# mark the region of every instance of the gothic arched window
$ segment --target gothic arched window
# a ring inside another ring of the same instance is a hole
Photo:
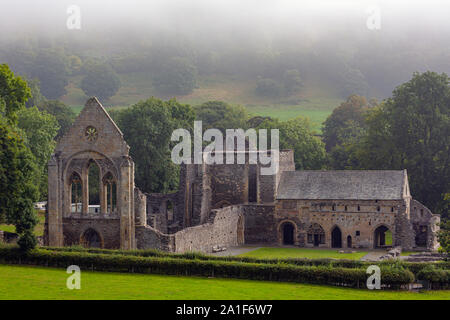
[[[71,174],[70,181],[70,187],[71,197],[70,195],[71,203],[71,207],[70,211],[76,213],[81,213],[82,211],[82,182],[80,176],[75,172]]]
[[[108,213],[112,213],[116,212],[117,202],[117,184],[115,179],[112,174],[109,172],[104,176],[103,181],[104,191],[106,211]]]

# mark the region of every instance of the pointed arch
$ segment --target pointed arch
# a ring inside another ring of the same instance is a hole
[[[103,188],[101,206],[101,211],[109,214],[113,214],[117,212],[117,180],[109,170],[103,177],[102,182]]]
[[[318,246],[321,244],[325,244],[325,232],[321,225],[317,223],[312,223],[309,227],[307,231],[307,241],[309,244],[313,244],[314,246]]]
[[[336,225],[332,228],[331,235],[331,247],[334,248],[342,248],[342,233],[340,228]]]
[[[99,232],[93,228],[87,228],[81,235],[80,239],[80,243],[83,247],[90,248],[102,248],[104,247],[104,243],[103,238]]]
[[[82,211],[82,191],[83,189],[82,182],[80,174],[74,171],[70,176],[69,179],[69,190],[70,208],[70,212],[73,213],[81,213]]]

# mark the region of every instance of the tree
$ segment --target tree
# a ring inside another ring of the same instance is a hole
[[[303,85],[303,82],[297,69],[289,69],[291,70],[286,70],[283,75],[283,84],[287,94],[290,95],[295,93],[300,90]]]
[[[246,129],[248,116],[246,109],[240,106],[233,106],[221,101],[208,101],[195,108],[196,120],[202,120],[203,130],[214,128],[221,130],[225,134],[225,129],[240,129],[238,128]]]
[[[363,96],[367,96],[369,89],[368,84],[364,76],[360,70],[352,68],[348,68],[342,76],[342,82],[341,80],[342,85],[341,92],[343,97],[347,97],[347,96],[355,94]]]
[[[62,102],[57,100],[46,100],[39,105],[38,104],[38,109],[46,112],[51,115],[55,117],[57,122],[58,122],[59,128],[58,132],[55,139],[58,139],[64,135],[68,130],[71,126],[73,122],[76,117],[76,115],[73,110]]]
[[[27,86],[30,88],[31,92],[31,96],[26,102],[25,106],[28,108],[41,105],[46,100],[44,96],[41,93],[38,79],[34,79],[30,80],[27,80]]]
[[[323,127],[323,141],[325,142],[326,150],[330,151],[337,145],[342,144],[345,137],[344,131],[350,128],[356,129],[355,126],[362,129],[365,125],[365,112],[371,107],[364,96],[351,95],[341,105],[334,109],[331,115],[325,120]]]
[[[297,118],[282,122],[277,119],[267,120],[263,122],[259,125],[258,129],[268,129],[268,134],[271,129],[279,129],[280,139],[280,149],[292,149],[294,153],[295,164],[296,170],[313,170],[325,168],[326,163],[326,154],[323,142],[317,137],[313,133],[310,128],[309,120],[307,118],[297,117]]]
[[[20,237],[18,242],[22,249],[27,250],[36,246],[36,240],[33,234],[33,229],[37,222],[32,202],[36,201],[38,195],[36,186],[37,172],[36,167],[34,163],[35,159],[31,152],[26,146],[20,132],[15,126],[17,122],[17,112],[21,109],[25,108],[25,103],[30,95],[30,91],[26,84],[26,82],[19,77],[15,77],[7,65],[0,65],[0,175],[0,220],[16,226],[16,231]]]
[[[14,74],[6,64],[0,64],[0,116],[4,116],[7,122],[11,124],[17,124],[17,111],[24,106],[27,100],[31,96],[31,92],[26,82],[20,77],[14,75]]]
[[[438,235],[438,239],[440,246],[440,250],[447,253],[450,253],[450,219],[446,219],[441,223],[440,228]]]
[[[135,161],[135,177],[137,186],[145,192],[166,192],[176,190],[178,185],[179,169],[171,160],[171,149],[176,143],[170,141],[171,135],[174,130],[178,128],[184,128],[192,132],[193,123],[195,116],[193,109],[188,105],[179,104],[176,100],[163,101],[152,97],[145,101],[140,102],[127,109],[114,112],[112,115],[124,134],[124,138],[130,146],[130,153]]]
[[[408,169],[409,179],[412,195],[436,213],[444,213],[443,209],[444,196],[450,189],[450,134],[450,96],[449,77],[445,74],[439,74],[432,72],[421,73],[415,73],[412,79],[396,88],[392,97],[370,112],[367,119],[367,133],[362,139],[359,145],[359,157],[362,167],[368,169]]]
[[[18,126],[24,133],[24,141],[26,145],[31,151],[34,156],[36,167],[38,171],[39,180],[38,183],[38,191],[39,189],[41,199],[46,199],[48,186],[47,171],[47,163],[54,150],[56,143],[54,139],[58,131],[59,127],[58,123],[54,116],[44,111],[39,111],[37,107],[21,109],[18,113]]]
[[[66,94],[66,87],[68,83],[69,73],[64,56],[56,51],[48,50],[40,50],[33,62],[33,67],[29,75],[33,78],[38,78],[40,83],[40,89],[43,95],[48,99],[56,99]]]
[[[271,97],[275,98],[280,96],[283,92],[283,87],[276,81],[272,79],[268,78],[260,78],[257,80],[256,89],[256,94],[265,97]]]
[[[33,234],[33,230],[37,222],[33,204],[37,199],[38,192],[35,184],[36,170],[33,156],[18,132],[6,122],[4,118],[0,116],[0,215],[0,219],[9,224],[14,224],[19,235],[19,244],[23,250],[28,250],[36,246],[36,240]]]
[[[168,95],[185,95],[191,93],[197,85],[197,68],[186,58],[175,57],[168,60],[162,67],[153,84],[160,93]]]
[[[81,88],[87,96],[95,96],[102,100],[107,100],[111,97],[116,94],[116,93],[120,87],[120,80],[118,76],[114,70],[110,66],[106,64],[96,64],[98,65],[93,65],[87,69],[86,74],[81,82]]]

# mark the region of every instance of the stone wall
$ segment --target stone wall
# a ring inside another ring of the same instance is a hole
[[[242,211],[244,215],[245,219],[245,244],[260,244],[264,243],[273,244],[277,242],[276,235],[276,225],[274,219],[274,212],[275,206],[272,204],[249,204],[245,205],[241,205]]]
[[[239,243],[239,233],[244,234],[245,223],[240,206],[229,206],[224,208],[213,210],[207,223],[185,229],[180,231],[175,234],[175,252],[182,252],[191,251],[212,252],[214,246],[225,247],[236,246],[244,243]]]
[[[434,214],[426,207],[417,200],[412,199],[410,206],[410,220],[414,231],[415,239],[414,237],[415,247],[425,248],[432,250],[436,250],[439,245],[437,237],[437,234],[439,230],[440,215]]]
[[[149,226],[136,226],[136,241],[138,249],[155,249],[172,252],[175,251],[175,239],[174,235],[164,234],[157,230]]]
[[[325,240],[317,247],[326,247],[328,248],[332,246],[331,236],[333,229],[337,226],[341,232],[342,248],[347,247],[347,237],[351,236],[351,248],[372,248],[374,245],[374,234],[376,229],[380,226],[385,226],[391,231],[394,243],[396,238],[396,215],[400,209],[402,201],[396,200],[383,201],[371,200],[358,201],[352,200],[279,200],[276,205],[274,222],[277,230],[277,243],[281,245],[283,242],[283,232],[282,228],[284,223],[291,223],[294,228],[294,244],[303,247],[313,247],[314,243],[308,243],[307,238],[308,229],[314,224],[318,224],[323,229]]]
[[[96,217],[93,215],[81,218],[63,218],[63,224],[64,246],[79,245],[82,236],[86,230],[91,229],[95,230],[101,237],[103,247],[109,249],[120,249],[120,220],[117,216],[113,217]]]

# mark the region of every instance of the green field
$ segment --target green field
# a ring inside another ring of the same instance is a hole
[[[332,250],[328,249],[320,249],[298,248],[258,248],[260,249],[253,250],[240,255],[239,256],[273,259],[280,258],[303,258],[318,259],[323,258],[344,259],[359,260],[369,252],[362,251],[358,251],[354,253],[339,253],[337,249]]]
[[[38,223],[35,228],[34,230],[34,234],[37,236],[42,236],[44,232],[45,216],[45,212],[43,211],[38,211],[37,214],[38,219]],[[16,231],[15,227],[14,225],[0,224],[0,230],[15,233]]]
[[[63,269],[23,266],[0,265],[0,299],[145,299],[172,299],[176,300],[213,299],[260,299],[264,300],[279,299],[301,300],[306,299],[356,300],[360,299],[389,300],[412,299],[450,299],[450,291],[429,291],[420,293],[393,291],[375,291],[324,286],[289,283],[227,279],[150,275],[94,272],[82,271],[81,276],[81,290],[70,290],[65,286],[68,275]]]
[[[260,97],[255,94],[255,79],[240,78],[228,75],[199,76],[198,87],[190,94],[176,97],[180,102],[197,105],[207,101],[216,100],[224,101],[233,105],[243,105],[251,115],[268,116],[286,120],[301,116],[308,117],[311,122],[311,126],[315,131],[320,132],[322,123],[332,111],[336,107],[343,101],[331,86],[311,80],[305,86],[298,94],[288,97],[272,98]],[[174,98],[170,96],[162,96],[153,88],[151,74],[143,72],[134,72],[127,74],[119,74],[122,85],[117,94],[106,101],[102,101],[103,105],[110,109],[127,107],[152,96],[164,99]],[[60,99],[70,106],[78,113],[88,98],[80,88],[81,76],[71,77],[67,88],[67,94]]]

